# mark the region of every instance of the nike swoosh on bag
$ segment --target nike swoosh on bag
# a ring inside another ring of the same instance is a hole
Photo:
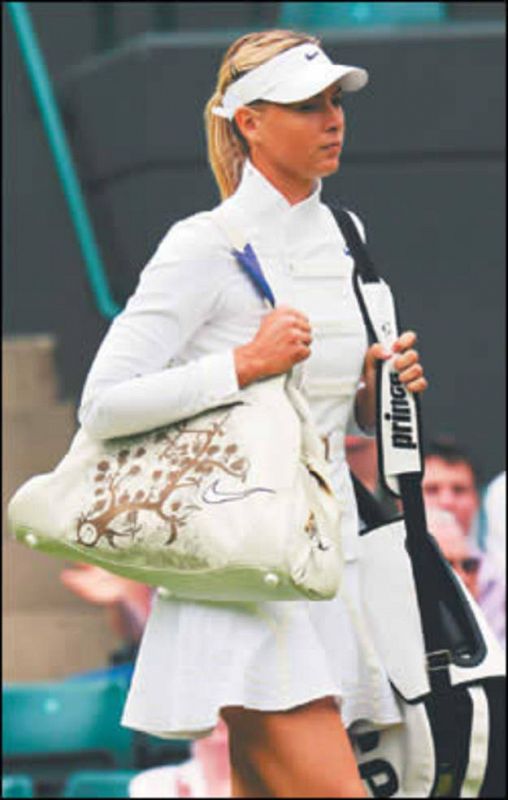
[[[307,60],[311,60],[315,58],[318,54],[318,51],[315,52],[310,54],[306,53],[305,56],[305,57]]]
[[[201,499],[206,503],[214,504],[237,501],[245,498],[252,494],[260,492],[275,494],[275,491],[264,487],[256,487],[239,492],[220,492],[217,487],[220,479],[217,479],[202,492]]]

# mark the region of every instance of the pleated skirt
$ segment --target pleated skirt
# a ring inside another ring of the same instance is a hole
[[[165,738],[198,738],[210,734],[218,721],[221,707],[233,705],[264,711],[286,710],[325,696],[334,697],[344,725],[349,728],[355,721],[368,720],[381,728],[401,721],[397,700],[382,664],[370,647],[366,650],[358,631],[360,622],[365,630],[361,594],[369,588],[361,586],[358,558],[358,520],[351,482],[342,469],[338,489],[348,497],[348,518],[344,520],[344,543],[345,561],[342,588],[332,600],[252,603],[226,603],[192,602],[156,596],[140,647],[122,720],[124,726]]]

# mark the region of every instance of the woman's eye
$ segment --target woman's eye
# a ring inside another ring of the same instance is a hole
[[[297,103],[299,104],[294,106],[296,110],[305,112],[320,111],[325,109],[325,104],[315,100],[316,101],[305,103]],[[339,94],[332,98],[332,104],[337,108],[342,105],[342,94]]]
[[[319,102],[309,102],[300,104],[296,107],[298,111],[306,112],[310,112],[319,111],[321,107]],[[338,95],[332,98],[332,103],[335,107],[339,107],[342,105],[343,101],[342,95]]]

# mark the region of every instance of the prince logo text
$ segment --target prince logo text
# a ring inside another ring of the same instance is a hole
[[[414,440],[410,405],[406,396],[406,392],[396,372],[390,372],[390,401],[391,413],[387,413],[383,416],[386,420],[391,421],[391,434],[392,446],[395,448],[412,449],[417,449],[417,444]]]

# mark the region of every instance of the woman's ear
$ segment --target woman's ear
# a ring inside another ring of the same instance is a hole
[[[256,143],[258,136],[261,120],[261,114],[259,109],[255,109],[247,106],[242,106],[235,112],[234,121],[240,133],[249,145]]]

